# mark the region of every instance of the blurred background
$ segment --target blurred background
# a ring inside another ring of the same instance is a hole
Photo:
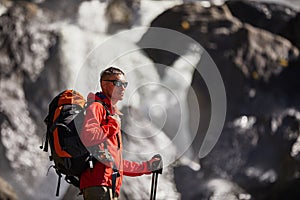
[[[216,200],[231,200],[300,199],[300,136],[300,94],[299,67],[300,29],[300,0],[252,1],[132,0],[48,0],[16,1],[0,0],[0,191],[0,199],[26,199],[37,200],[60,199],[66,200],[82,199],[78,189],[62,181],[59,197],[55,197],[57,174],[50,168],[49,154],[40,149],[46,129],[43,121],[46,116],[51,99],[64,89],[76,89],[85,96],[90,91],[99,91],[99,72],[110,65],[120,66],[126,73],[129,84],[125,100],[118,105],[125,115],[122,119],[124,158],[136,161],[148,160],[154,153],[161,153],[165,162],[164,172],[159,178],[157,199]],[[120,199],[149,199],[151,176],[125,177]],[[217,76],[205,76],[211,73]]]

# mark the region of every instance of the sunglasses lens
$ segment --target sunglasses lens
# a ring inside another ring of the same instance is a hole
[[[116,80],[116,81],[113,82],[114,85],[118,87],[121,87],[122,83],[121,82]]]
[[[129,82],[124,82],[124,83],[120,81],[117,80],[113,82],[114,85],[118,87],[121,87],[123,85],[125,89],[127,87],[128,83]]]

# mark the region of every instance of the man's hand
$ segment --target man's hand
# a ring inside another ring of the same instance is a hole
[[[162,174],[163,165],[162,158],[160,154],[158,154],[154,155],[149,161],[147,161],[148,166],[148,170],[152,172],[153,173],[158,173]]]

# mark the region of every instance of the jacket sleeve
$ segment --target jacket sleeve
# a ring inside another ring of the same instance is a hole
[[[109,118],[105,119],[105,109],[102,104],[98,103],[92,103],[87,109],[81,132],[81,139],[84,145],[90,147],[88,146],[93,146],[102,143],[102,142],[116,134],[120,131],[120,126],[116,120],[108,116],[108,117]],[[107,120],[109,120],[108,121],[103,124],[103,120]]]
[[[139,163],[126,160],[123,160],[123,174],[127,176],[140,176],[144,174],[151,174],[151,171],[148,170],[148,167],[147,162],[145,162]]]

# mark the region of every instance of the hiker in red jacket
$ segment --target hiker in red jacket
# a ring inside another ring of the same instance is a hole
[[[90,93],[87,100],[90,105],[86,110],[86,114],[81,133],[81,139],[84,145],[94,153],[92,154],[98,158],[93,163],[93,168],[88,168],[80,177],[80,189],[82,189],[83,195],[85,200],[106,200],[117,199],[120,193],[120,189],[123,175],[130,176],[139,176],[145,174],[150,174],[160,166],[162,161],[160,156],[153,156],[152,160],[140,163],[130,161],[122,159],[122,142],[120,118],[122,114],[117,108],[116,104],[123,99],[127,84],[124,73],[120,69],[113,67],[105,69],[101,74],[100,83],[103,92],[97,92],[96,94]]]

